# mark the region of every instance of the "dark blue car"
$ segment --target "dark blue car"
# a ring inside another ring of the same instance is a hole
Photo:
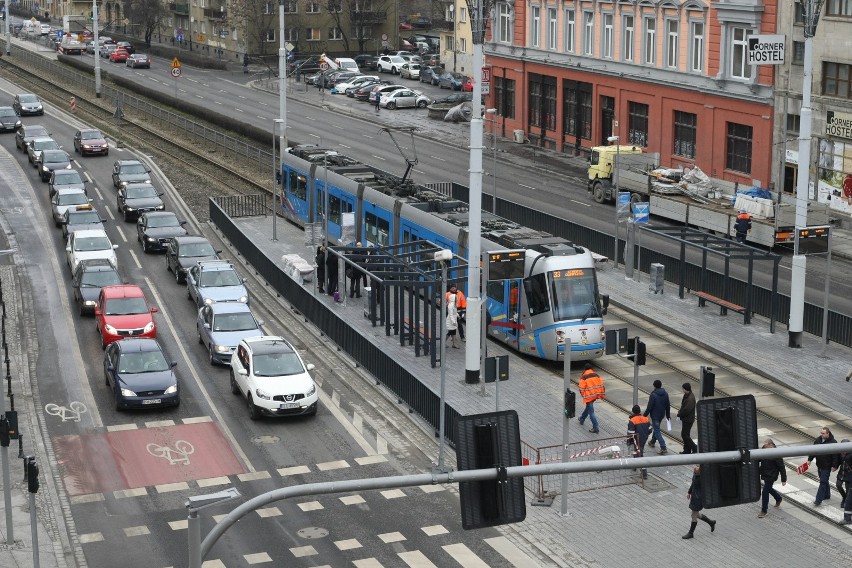
[[[104,358],[104,368],[105,384],[113,390],[116,410],[129,409],[140,409],[167,406],[180,406],[180,390],[174,369],[178,363],[168,361],[156,339],[126,338],[112,343],[106,348]]]

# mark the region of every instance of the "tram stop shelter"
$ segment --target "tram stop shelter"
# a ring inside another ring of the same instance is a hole
[[[467,278],[467,263],[465,259],[454,254],[452,260],[444,267],[441,261],[435,259],[436,253],[446,249],[426,240],[416,240],[398,244],[366,247],[348,246],[328,246],[328,253],[337,257],[344,267],[345,287],[350,285],[350,279],[361,278],[368,296],[368,305],[363,314],[376,326],[384,326],[386,336],[399,335],[400,346],[413,345],[416,356],[427,355],[431,356],[431,366],[435,368],[440,360],[440,343],[444,326],[441,315],[441,301],[451,284],[463,284]],[[341,293],[345,298],[345,288]]]
[[[680,244],[678,279],[680,299],[684,298],[686,289],[698,297],[699,305],[703,306],[708,302],[719,305],[721,315],[726,315],[729,309],[743,314],[745,324],[750,324],[755,305],[753,271],[757,262],[772,262],[772,282],[770,295],[761,299],[765,305],[762,313],[769,313],[770,323],[770,332],[774,334],[778,308],[778,278],[781,256],[773,253],[690,227],[656,227],[648,225],[637,225],[641,230],[676,242]],[[720,256],[724,262],[724,273],[708,269],[708,255]],[[746,281],[730,278],[731,263],[746,266]],[[686,258],[688,248],[701,251],[701,267],[688,263]]]

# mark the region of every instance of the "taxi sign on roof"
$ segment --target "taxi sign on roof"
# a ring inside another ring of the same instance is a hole
[[[180,68],[181,66],[181,64],[177,57],[176,57],[172,60],[171,67],[174,69]]]

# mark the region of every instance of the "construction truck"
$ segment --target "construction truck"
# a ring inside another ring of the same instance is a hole
[[[640,146],[593,146],[588,171],[588,189],[597,203],[614,202],[617,198],[617,192],[629,192],[631,203],[642,201],[650,202],[650,215],[712,231],[718,235],[735,236],[734,224],[741,209],[748,212],[752,220],[752,228],[747,237],[747,243],[771,247],[781,244],[793,244],[795,235],[795,196],[751,188],[743,188],[734,183],[709,178],[698,168],[661,168],[659,154],[645,152]],[[808,204],[807,224],[811,226],[828,224],[830,219],[828,205],[813,202]]]

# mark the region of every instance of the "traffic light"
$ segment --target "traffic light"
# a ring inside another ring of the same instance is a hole
[[[713,397],[715,393],[715,374],[712,367],[700,366],[700,376],[701,394],[702,398]]]
[[[627,348],[628,357],[631,358],[635,357],[635,365],[642,366],[646,364],[646,344],[637,337],[628,339]]]
[[[25,473],[29,493],[37,493],[39,489],[40,485],[38,477],[39,475],[39,467],[38,467],[34,456],[27,456],[26,461]]]
[[[5,447],[9,447],[10,443],[9,429],[9,425],[4,415],[0,419],[0,446]]]
[[[605,335],[605,355],[619,354],[625,352],[627,341],[627,327],[623,328],[606,330]]]
[[[576,393],[567,388],[564,397],[564,415],[568,418],[572,418],[576,417]]]

